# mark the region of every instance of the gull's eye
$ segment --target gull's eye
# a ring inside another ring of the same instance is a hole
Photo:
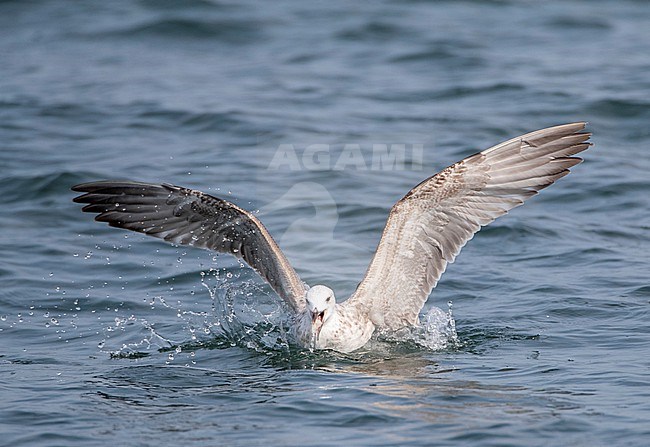
[[[328,301],[328,304],[331,300],[331,296],[328,296],[326,300],[327,303]]]

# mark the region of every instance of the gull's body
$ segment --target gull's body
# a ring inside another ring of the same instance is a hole
[[[307,292],[307,309],[297,315],[296,322],[293,329],[295,339],[303,346],[318,349],[330,349],[342,352],[350,352],[364,346],[371,337],[375,330],[374,324],[358,307],[335,303],[332,290],[322,285],[316,285]],[[322,322],[318,320],[320,312],[324,312]],[[330,302],[326,301],[329,296]]]
[[[350,298],[338,305],[331,289],[320,285],[309,287],[303,282],[261,222],[252,214],[227,201],[193,190],[166,184],[159,185],[133,182],[105,181],[76,185],[73,190],[85,193],[74,200],[86,204],[84,211],[98,213],[95,220],[161,238],[170,242],[230,253],[244,260],[286,301],[294,314],[293,334],[297,342],[305,347],[349,352],[364,346],[376,330],[391,332],[418,325],[420,311],[449,262],[453,262],[462,247],[481,228],[567,174],[570,168],[583,160],[573,156],[589,148],[589,133],[582,132],[585,123],[574,123],[540,130],[512,139],[464,159],[417,185],[392,207],[382,237],[364,278]]]

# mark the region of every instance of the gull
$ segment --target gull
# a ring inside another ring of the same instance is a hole
[[[420,311],[449,263],[453,262],[461,249],[480,229],[569,173],[569,169],[583,160],[574,156],[590,147],[590,133],[583,131],[586,123],[578,122],[538,130],[509,140],[463,159],[418,184],[391,208],[382,236],[364,277],[352,295],[341,304],[337,304],[332,289],[324,285],[309,286],[303,282],[261,221],[251,213],[228,201],[199,191],[169,184],[155,184],[126,181],[99,181],[75,185],[72,190],[83,194],[73,200],[85,204],[83,211],[97,214],[94,220],[156,237],[174,244],[187,245],[235,255],[256,271],[287,304],[293,315],[291,333],[300,346],[311,349],[329,349],[346,353],[362,348],[375,332],[390,333],[418,326]]]

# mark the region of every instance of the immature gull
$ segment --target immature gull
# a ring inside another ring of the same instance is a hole
[[[244,260],[285,300],[295,315],[292,331],[297,342],[305,347],[350,352],[364,346],[375,331],[391,332],[418,325],[420,311],[449,262],[453,262],[460,250],[481,228],[569,173],[569,169],[583,160],[573,156],[589,148],[590,133],[583,132],[586,123],[572,123],[539,130],[504,142],[452,165],[417,185],[392,207],[378,247],[362,281],[349,299],[341,304],[336,304],[333,291],[322,284],[310,287],[303,283],[265,227],[254,215],[230,202],[198,191],[167,184],[153,184],[124,181],[101,181],[75,185],[72,190],[85,193],[73,201],[87,204],[82,211],[98,213],[94,220],[157,237],[176,244],[188,245],[232,254]]]

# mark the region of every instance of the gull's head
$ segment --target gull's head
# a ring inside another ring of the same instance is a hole
[[[321,285],[317,285],[310,288],[306,294],[306,299],[307,309],[311,315],[312,327],[312,333],[317,338],[324,323],[331,317],[334,312],[336,303],[333,291],[328,287]]]

